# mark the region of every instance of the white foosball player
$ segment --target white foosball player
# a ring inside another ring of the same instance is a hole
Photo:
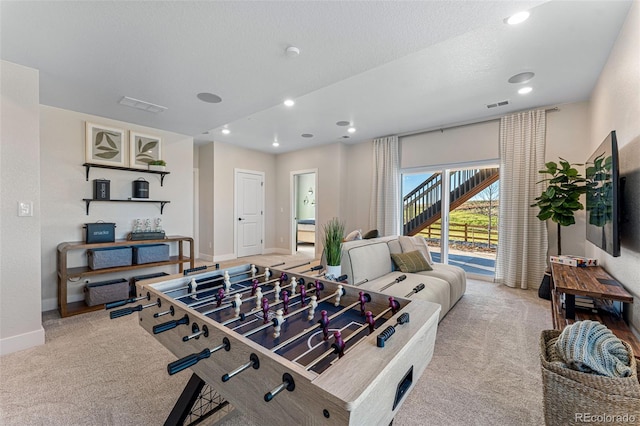
[[[317,301],[317,297],[313,294],[310,299],[309,306],[309,311],[307,319],[310,321],[314,319],[315,311],[318,305]]]
[[[235,316],[238,317],[240,316],[240,310],[242,303],[241,295],[238,293],[236,293],[235,296],[233,304],[235,313]]]
[[[195,278],[192,277],[190,283],[190,293],[191,293],[190,297],[195,300],[197,300],[197,293],[196,295],[197,287],[197,283],[195,279]]]
[[[250,270],[251,274],[251,276],[252,278],[256,276],[257,272],[257,270],[254,264],[251,264]]]
[[[262,306],[262,301],[263,295],[261,289],[261,287],[257,287],[255,295],[256,307],[256,309],[260,309]]]
[[[341,297],[343,293],[343,287],[342,285],[338,285],[336,292],[336,298],[334,304],[335,308],[336,307],[340,306],[340,303]]]
[[[279,281],[276,281],[274,288],[274,294],[275,302],[279,302],[280,300],[280,295],[281,289]]]
[[[290,298],[293,298],[296,294],[296,292],[297,282],[295,277],[292,277],[290,281],[291,284],[290,289],[290,295],[289,293]]]
[[[281,327],[284,322],[283,311],[282,309],[278,309],[275,316],[274,321],[274,338],[278,338],[280,335]]]

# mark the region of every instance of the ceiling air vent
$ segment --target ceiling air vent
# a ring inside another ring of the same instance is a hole
[[[498,103],[486,104],[487,108],[493,108],[501,106],[505,106],[509,104],[509,101],[507,100],[503,100],[505,101],[496,102]]]
[[[136,99],[124,96],[118,103],[122,105],[127,106],[149,112],[155,113],[159,113],[164,111],[168,109],[168,108],[160,105],[154,104]]]

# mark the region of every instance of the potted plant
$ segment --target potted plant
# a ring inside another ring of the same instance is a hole
[[[164,160],[153,160],[155,161],[150,161],[148,164],[148,169],[152,171],[165,171],[166,163]]]
[[[341,252],[344,233],[344,224],[334,217],[327,224],[323,225],[324,234],[323,245],[327,264],[326,271],[326,277],[339,277],[341,270]]]
[[[545,221],[549,219],[557,223],[557,245],[558,255],[561,255],[561,227],[575,224],[574,211],[585,209],[583,205],[579,200],[580,195],[586,192],[586,179],[579,174],[578,170],[573,166],[582,166],[582,164],[572,164],[565,160],[560,158],[559,164],[555,162],[546,162],[545,169],[539,170],[540,174],[551,175],[539,182],[548,182],[548,187],[539,197],[535,198],[536,202],[531,207],[537,206],[540,210],[537,216],[541,221]]]

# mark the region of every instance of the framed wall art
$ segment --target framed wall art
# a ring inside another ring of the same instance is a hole
[[[86,122],[85,153],[85,161],[88,163],[118,166],[125,166],[125,154],[124,150],[125,130],[88,122]]]
[[[150,162],[160,160],[162,159],[161,154],[161,138],[155,136],[142,134],[135,131],[130,131],[130,156],[129,167],[143,169],[147,169]]]

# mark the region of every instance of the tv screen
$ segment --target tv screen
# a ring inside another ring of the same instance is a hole
[[[620,213],[620,186],[618,152],[616,134],[613,130],[588,159],[586,165],[587,190],[586,195],[586,239],[614,257],[620,255],[619,221]]]

